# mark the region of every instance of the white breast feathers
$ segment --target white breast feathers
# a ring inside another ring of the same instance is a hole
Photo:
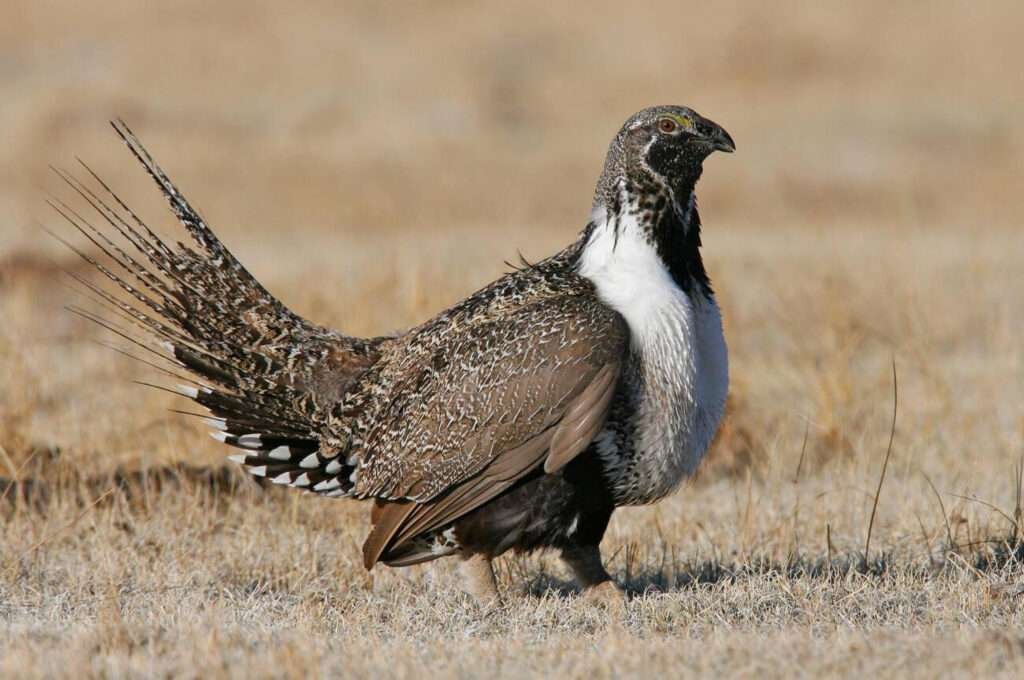
[[[616,225],[605,220],[599,220],[581,254],[578,272],[593,282],[601,300],[621,314],[630,328],[632,350],[638,362],[640,394],[632,395],[636,408],[631,415],[633,438],[622,447],[609,447],[610,436],[602,436],[599,451],[620,487],[621,502],[647,503],[666,495],[695,470],[716,431],[724,408],[728,381],[727,355],[718,307],[713,298],[699,290],[690,295],[677,285],[652,243],[632,217],[625,216]]]

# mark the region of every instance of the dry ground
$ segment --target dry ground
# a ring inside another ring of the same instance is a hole
[[[545,1],[485,9],[461,3],[416,3],[385,11],[376,4],[191,3],[71,5],[7,2],[0,11],[0,320],[0,476],[21,481],[0,503],[0,674],[7,676],[300,676],[304,674],[460,677],[701,675],[822,676],[877,674],[927,677],[1024,674],[1024,579],[1020,478],[1024,436],[1023,132],[1021,10],[1017,3],[894,3],[878,1],[827,6],[727,2],[708,5],[591,3],[585,13]],[[58,272],[79,265],[32,224],[60,224],[44,207],[44,191],[59,190],[45,168],[84,156],[168,234],[175,227],[103,122],[115,114],[126,118],[246,264],[296,311],[356,334],[385,332],[417,322],[498,275],[517,250],[536,258],[571,240],[582,223],[606,143],[623,118],[642,105],[684,102],[725,125],[738,141],[738,154],[710,159],[702,186],[706,258],[725,312],[734,381],[728,423],[698,478],[661,505],[618,512],[604,543],[611,570],[634,594],[623,620],[580,602],[553,556],[507,557],[499,563],[508,607],[485,616],[461,595],[451,563],[366,575],[358,561],[367,518],[361,506],[260,488],[221,467],[224,453],[195,423],[167,411],[181,403],[129,381],[160,377],[92,342],[104,335],[61,309],[76,299]],[[898,426],[866,561],[865,541],[891,424],[893,360],[899,376]]]

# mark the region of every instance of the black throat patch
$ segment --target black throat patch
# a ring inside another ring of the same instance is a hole
[[[673,201],[672,194],[667,188],[651,183],[640,184],[633,182],[626,182],[623,200],[617,201],[617,205],[609,207],[609,221],[614,220],[617,235],[624,217],[632,216],[646,239],[654,248],[677,285],[689,295],[700,294],[710,298],[713,291],[700,254],[701,238],[701,224],[692,187],[682,197],[684,202]]]

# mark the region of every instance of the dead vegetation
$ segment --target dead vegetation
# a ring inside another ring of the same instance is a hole
[[[877,2],[773,8],[738,1],[705,8],[663,2],[622,15],[620,3],[594,3],[585,14],[545,2],[484,8],[413,3],[397,12],[374,3],[169,5],[160,11],[15,2],[0,28],[1,123],[9,134],[0,154],[0,676],[328,676],[643,676],[1020,676],[1024,671],[1024,561],[1021,477],[1024,448],[1024,299],[1021,174],[1020,9],[1014,2],[920,8]],[[452,563],[366,574],[358,561],[366,508],[255,485],[224,464],[224,451],[167,395],[130,382],[161,378],[95,342],[111,340],[63,307],[84,302],[64,285],[60,271],[81,266],[32,223],[56,224],[44,208],[47,163],[68,166],[79,153],[166,234],[175,228],[137,169],[102,124],[123,115],[250,269],[297,312],[355,334],[382,333],[417,322],[499,274],[519,250],[531,261],[575,238],[608,137],[628,113],[649,103],[686,102],[726,126],[739,143],[737,155],[710,161],[700,193],[707,263],[724,310],[733,377],[728,416],[711,455],[693,482],[662,504],[618,512],[604,544],[612,572],[633,595],[623,620],[584,604],[553,555],[509,556],[499,562],[506,607],[486,615],[461,595]],[[890,451],[894,361],[899,379],[899,410]]]

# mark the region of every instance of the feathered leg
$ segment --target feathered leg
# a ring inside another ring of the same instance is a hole
[[[461,570],[467,581],[465,588],[472,595],[483,605],[492,605],[502,603],[497,587],[497,583],[491,558],[478,553],[464,556],[461,566]]]

